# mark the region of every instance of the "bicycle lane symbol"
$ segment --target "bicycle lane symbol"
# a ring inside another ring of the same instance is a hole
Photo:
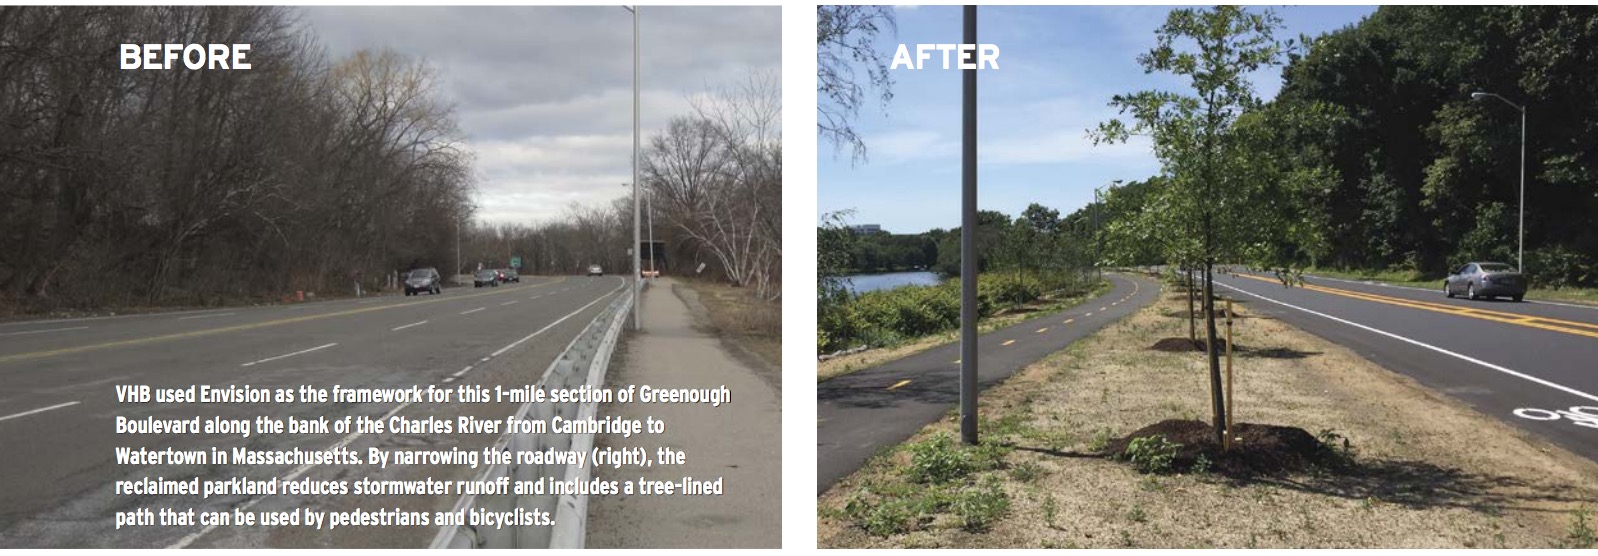
[[[1513,410],[1513,414],[1522,418],[1539,421],[1556,421],[1562,419],[1568,420],[1575,425],[1589,428],[1598,429],[1598,406],[1574,406],[1566,410],[1552,410],[1536,408],[1520,408]]]

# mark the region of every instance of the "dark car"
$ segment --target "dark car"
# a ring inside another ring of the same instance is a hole
[[[1472,300],[1484,298],[1509,297],[1518,302],[1522,301],[1527,289],[1527,282],[1521,273],[1511,266],[1503,263],[1483,262],[1472,262],[1462,266],[1444,280],[1443,288],[1446,296],[1452,298],[1457,295],[1463,295]]]
[[[485,287],[483,286],[497,287],[500,282],[500,276],[497,271],[490,269],[486,269],[477,271],[473,279],[474,287]]]
[[[500,270],[502,277],[502,281],[509,282],[520,283],[518,270],[509,268]]]
[[[408,272],[405,281],[405,296],[416,295],[423,292],[427,292],[435,295],[441,293],[441,276],[435,268],[420,268]]]

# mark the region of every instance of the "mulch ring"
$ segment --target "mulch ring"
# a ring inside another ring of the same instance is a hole
[[[1193,340],[1185,337],[1170,337],[1159,340],[1148,349],[1165,352],[1206,352],[1206,343],[1204,339]],[[1226,343],[1224,339],[1216,339],[1217,348],[1224,354]]]
[[[1133,439],[1162,435],[1168,441],[1179,445],[1172,463],[1171,472],[1190,472],[1201,455],[1208,460],[1208,471],[1228,476],[1268,475],[1299,471],[1311,468],[1333,468],[1344,462],[1337,451],[1303,429],[1295,427],[1246,423],[1235,424],[1233,450],[1226,452],[1217,444],[1212,426],[1202,421],[1171,419],[1145,427],[1108,443],[1104,453],[1111,458],[1124,461],[1126,451]]]

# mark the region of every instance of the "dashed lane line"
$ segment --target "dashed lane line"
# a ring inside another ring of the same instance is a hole
[[[71,406],[81,403],[78,401],[68,402],[32,410],[0,417],[0,421],[4,421],[53,410]]]
[[[336,342],[323,345],[291,353],[259,360],[242,364],[241,367],[249,367],[258,364],[282,359],[294,356],[312,352],[332,347],[338,345]]]

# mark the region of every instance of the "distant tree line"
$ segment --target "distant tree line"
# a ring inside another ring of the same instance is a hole
[[[1263,237],[1249,237],[1250,262],[1365,270],[1396,270],[1431,279],[1471,259],[1516,263],[1520,204],[1521,112],[1494,97],[1472,98],[1475,92],[1492,93],[1526,108],[1525,221],[1525,267],[1536,286],[1598,286],[1598,127],[1598,9],[1590,6],[1383,6],[1362,22],[1320,36],[1281,43],[1283,87],[1275,99],[1247,107],[1226,139],[1234,159],[1252,161],[1215,181],[1246,193],[1225,204],[1228,220],[1247,223],[1249,213],[1273,212],[1280,216]],[[1153,225],[1135,225],[1125,218],[1107,227],[1107,239],[1118,248],[1109,255],[1126,262],[1151,260],[1158,248]],[[1134,216],[1147,197],[1122,187],[1106,201],[1113,211]],[[1167,186],[1199,174],[1168,173],[1148,181]],[[1150,207],[1149,213],[1172,214],[1169,207]],[[1244,187],[1250,180],[1270,184]]]
[[[0,204],[0,303],[21,309],[176,303],[205,305],[227,299],[273,297],[289,290],[344,289],[357,280],[377,284],[390,269],[442,262],[452,250],[452,229],[471,215],[472,157],[462,148],[453,109],[438,98],[435,75],[427,65],[388,51],[365,51],[330,61],[287,7],[148,6],[144,7],[51,7],[0,7]],[[251,70],[121,71],[115,61],[120,42],[251,43]]]

